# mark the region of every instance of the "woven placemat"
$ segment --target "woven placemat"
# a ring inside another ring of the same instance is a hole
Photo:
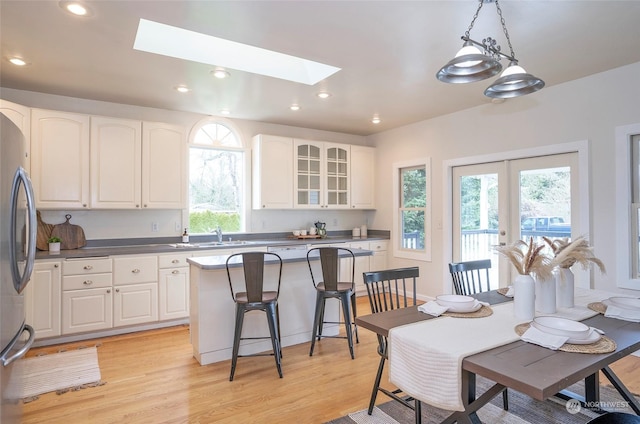
[[[614,352],[617,347],[616,342],[606,336],[602,336],[596,343],[582,345],[580,344],[574,344],[566,343],[561,346],[558,350],[565,352],[579,353],[598,354]],[[530,323],[523,323],[515,326],[515,332],[520,336],[526,332],[530,325]]]
[[[459,318],[478,318],[487,317],[493,314],[493,311],[491,307],[484,305],[481,308],[474,312],[464,313],[446,312],[441,315],[444,316]]]
[[[588,308],[594,311],[604,315],[606,312],[607,307],[604,303],[600,302],[595,302],[587,304]]]
[[[506,296],[506,295],[509,290],[509,288],[508,287],[505,287],[497,289],[497,293],[501,294],[502,295]]]

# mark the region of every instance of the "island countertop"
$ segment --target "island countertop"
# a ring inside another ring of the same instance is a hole
[[[194,257],[187,258],[187,262],[192,265],[203,270],[216,270],[225,269],[227,258],[231,255],[216,255],[212,256]],[[279,255],[284,263],[289,263],[306,261],[307,255],[307,250],[288,250],[284,251],[273,252]],[[374,253],[370,250],[362,249],[353,249],[354,256],[370,256]],[[234,267],[240,266],[241,262],[241,256],[237,256],[231,260],[230,265]],[[310,258],[316,260],[320,257],[317,252],[312,252]],[[267,263],[274,262],[275,258],[268,256],[264,259]],[[347,254],[343,253],[341,257],[348,258]]]

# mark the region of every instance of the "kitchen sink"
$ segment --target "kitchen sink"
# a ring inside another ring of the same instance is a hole
[[[207,248],[229,246],[250,245],[262,242],[255,241],[239,240],[234,241],[211,242],[197,243],[182,243],[170,244],[171,247],[180,248]]]

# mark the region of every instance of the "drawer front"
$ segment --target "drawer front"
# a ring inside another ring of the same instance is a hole
[[[369,248],[369,243],[367,242],[353,242],[349,244],[349,248],[353,250],[354,249],[359,249],[368,250]]]
[[[64,276],[63,279],[63,291],[97,288],[111,287],[112,283],[112,273],[103,273],[101,274],[80,275]]]
[[[112,262],[111,258],[101,258],[97,259],[66,259],[63,263],[63,275],[80,275],[98,273],[107,273],[112,272]]]
[[[387,251],[388,249],[388,241],[372,241],[370,242],[369,243],[369,250],[376,251]]]
[[[186,267],[190,266],[187,261],[187,258],[191,257],[191,254],[172,254],[168,255],[158,255],[158,266],[162,269],[167,268]]]
[[[131,284],[157,281],[158,277],[158,260],[157,256],[142,256],[140,257],[117,257],[113,259],[114,263],[114,285],[127,284]]]

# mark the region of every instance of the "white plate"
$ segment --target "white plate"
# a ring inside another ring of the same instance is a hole
[[[444,306],[458,309],[462,307],[465,311],[475,307],[476,299],[470,296],[456,295],[440,295],[436,297],[436,301],[440,306]]]
[[[602,302],[606,304],[609,303],[614,306],[625,309],[630,310],[640,310],[640,299],[636,298],[618,297],[612,297]]]
[[[590,327],[580,322],[560,317],[546,316],[535,317],[532,323],[533,326],[541,331],[551,334],[569,337],[573,339],[587,339],[591,331]]]
[[[447,312],[462,313],[469,313],[477,311],[481,309],[482,305],[481,303],[476,301],[471,307],[467,306],[450,306]]]
[[[600,340],[601,336],[599,333],[594,330],[591,330],[591,331],[588,336],[588,337],[582,339],[580,338],[569,338],[566,343],[582,345],[595,343],[596,342]]]

